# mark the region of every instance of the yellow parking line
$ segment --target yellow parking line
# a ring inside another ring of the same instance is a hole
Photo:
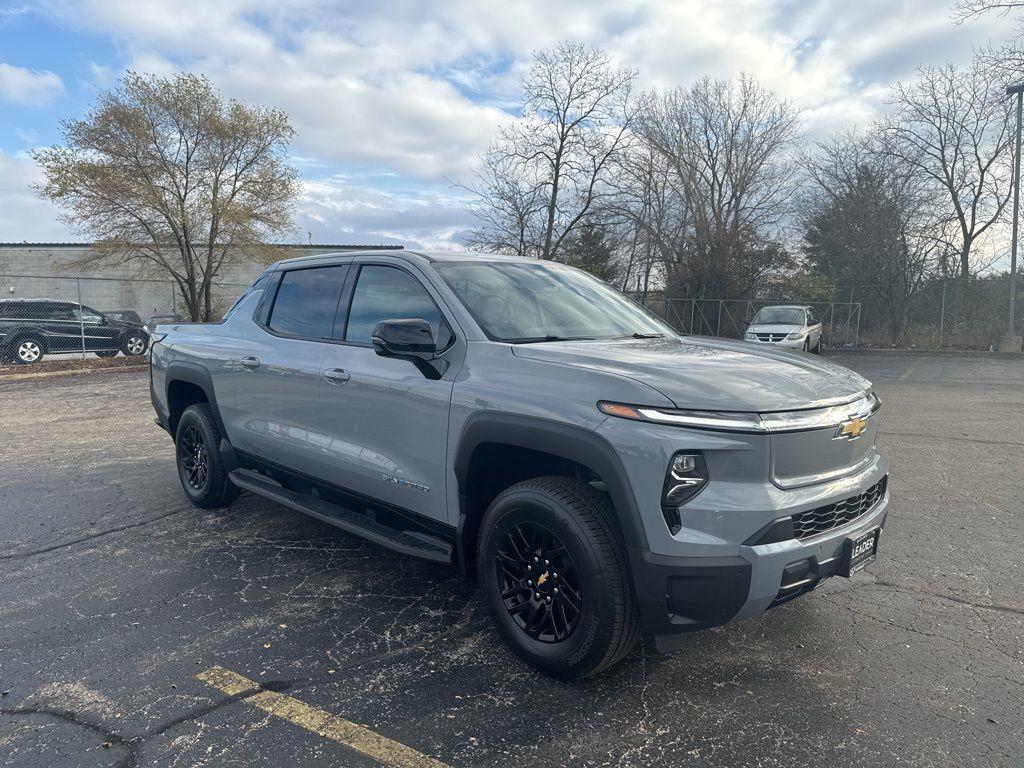
[[[252,695],[245,697],[244,701],[323,737],[340,743],[386,765],[398,768],[449,768],[442,763],[400,743],[377,734],[367,728],[306,704],[294,698],[272,691],[262,690]],[[241,675],[218,666],[214,666],[198,674],[196,678],[229,695],[239,695],[259,688],[259,684]]]

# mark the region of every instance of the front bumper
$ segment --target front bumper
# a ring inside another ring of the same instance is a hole
[[[803,350],[807,337],[805,336],[798,339],[783,339],[779,341],[762,341],[758,339],[744,338],[744,341],[748,343],[777,348],[796,350]]]
[[[847,539],[885,525],[890,498],[887,490],[885,495],[862,516],[822,534],[803,539],[790,539],[769,544],[741,545],[736,556],[710,557],[683,557],[660,555],[638,548],[630,550],[630,560],[644,631],[654,636],[658,650],[667,651],[677,647],[685,633],[757,615],[768,609],[812,590],[825,579],[835,574]]]

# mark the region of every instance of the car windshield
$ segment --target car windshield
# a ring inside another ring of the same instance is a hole
[[[548,261],[532,263],[512,262],[455,262],[435,265],[438,272],[472,314],[491,340],[517,343],[525,343],[577,339],[601,339],[657,336],[672,332],[656,318],[621,294],[586,273]]]
[[[751,325],[775,324],[796,325],[803,325],[805,321],[804,309],[789,307],[765,307],[758,312]]]

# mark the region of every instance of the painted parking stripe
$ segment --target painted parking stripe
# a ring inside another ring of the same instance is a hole
[[[385,765],[397,768],[449,768],[445,764],[400,743],[379,735],[365,727],[306,704],[292,697],[268,690],[263,690],[242,699],[259,708],[323,737],[345,745]],[[217,665],[198,674],[197,678],[228,695],[239,695],[259,688],[259,683]]]

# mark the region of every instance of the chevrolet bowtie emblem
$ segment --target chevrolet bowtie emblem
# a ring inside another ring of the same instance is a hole
[[[843,423],[838,427],[833,439],[843,439],[852,440],[857,438],[867,429],[868,423],[867,419],[860,417],[856,417]]]
[[[548,577],[548,573],[544,572],[537,580],[537,586],[541,586],[547,581]]]

